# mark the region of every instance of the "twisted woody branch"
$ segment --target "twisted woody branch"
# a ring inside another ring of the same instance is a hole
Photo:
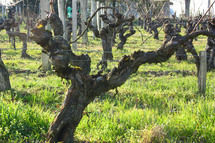
[[[53,143],[63,141],[66,143],[74,142],[74,135],[76,128],[81,120],[83,116],[84,109],[97,97],[106,92],[110,90],[118,87],[125,83],[130,76],[137,71],[140,66],[146,63],[158,63],[167,61],[175,52],[177,48],[190,39],[192,39],[200,35],[204,35],[212,37],[215,37],[215,33],[210,32],[206,31],[201,31],[195,32],[189,35],[183,36],[173,37],[170,41],[163,44],[158,50],[154,51],[147,52],[139,51],[135,52],[131,55],[126,55],[122,57],[118,64],[118,67],[113,68],[108,74],[102,75],[99,74],[95,75],[90,75],[90,63],[91,59],[88,55],[84,55],[78,56],[73,53],[70,46],[66,40],[59,36],[53,37],[51,31],[46,31],[44,27],[47,23],[49,18],[48,19],[39,21],[35,27],[32,31],[33,35],[32,39],[38,44],[42,46],[44,52],[48,53],[50,59],[57,75],[70,81],[71,81],[71,85],[67,93],[63,104],[60,111],[56,116],[54,120],[49,129],[47,136],[47,142]]]
[[[58,141],[73,142],[74,140],[74,136],[75,130],[82,118],[84,109],[86,108],[88,104],[92,102],[96,97],[101,95],[101,94],[110,90],[118,87],[125,83],[130,76],[137,71],[140,66],[146,63],[158,63],[167,61],[174,53],[178,47],[189,39],[201,34],[206,35],[215,36],[215,33],[205,32],[197,32],[177,40],[173,40],[160,48],[156,51],[146,52],[138,51],[129,56],[123,56],[118,65],[118,66],[111,70],[108,74],[104,75],[91,75],[85,74],[80,70],[71,69],[65,76],[70,78],[68,79],[72,81],[72,84],[68,91],[63,105],[62,105],[60,113],[56,116],[48,132],[47,141],[54,142]]]
[[[89,23],[84,23],[93,31],[94,35],[98,38],[101,38],[103,51],[102,60],[98,63],[97,67],[100,65],[102,65],[102,69],[108,68],[107,67],[107,60],[113,60],[112,47],[113,46],[114,34],[115,30],[123,24],[127,22],[131,22],[130,23],[136,18],[133,16],[128,18],[118,12],[117,10],[113,9],[114,11],[112,17],[114,17],[114,20],[109,19],[107,15],[107,13],[100,15],[100,17],[105,24],[105,26],[98,30],[96,27]],[[123,41],[124,42],[125,41],[126,43],[126,39],[131,35],[133,35],[134,31],[132,31],[131,34],[126,35],[128,36],[122,36]],[[125,44],[123,42],[122,46]],[[107,8],[109,8],[108,6]]]
[[[25,33],[23,33],[11,31],[11,29],[18,26],[18,23],[15,22],[15,18],[13,17],[7,20],[1,25],[0,26],[0,30],[1,30],[5,29],[7,34],[8,34],[9,37],[19,37],[19,38],[23,43],[23,45],[21,57],[24,58],[32,58],[26,53],[27,49],[27,34]]]

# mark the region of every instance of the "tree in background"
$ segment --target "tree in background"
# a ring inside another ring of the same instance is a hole
[[[189,17],[190,15],[190,4],[191,0],[185,0],[185,13],[186,17]]]

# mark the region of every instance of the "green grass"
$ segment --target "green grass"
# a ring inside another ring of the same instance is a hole
[[[136,74],[132,75],[125,84],[118,89],[119,93],[115,95],[116,91],[112,90],[94,100],[85,110],[89,112],[89,116],[84,116],[76,130],[76,140],[80,141],[101,142],[215,142],[215,115],[214,117],[215,107],[214,101],[215,95],[215,77],[212,71],[207,74],[207,89],[205,95],[199,94],[196,73],[196,68],[191,54],[189,54],[188,61],[179,62],[175,60],[174,56],[167,62],[160,64],[146,64],[141,66]],[[12,90],[0,93],[0,142],[40,142],[45,140],[45,135],[51,122],[53,121],[54,117],[59,111],[68,87],[68,83],[55,75],[55,73],[51,72],[44,73],[38,69],[41,64],[41,47],[33,42],[28,43],[28,53],[35,59],[21,59],[21,51],[22,45],[17,39],[17,49],[16,51],[11,48],[11,44],[6,41],[1,43],[1,48],[4,49],[2,53],[2,58],[10,73],[10,78]],[[164,35],[163,31],[159,35],[160,40],[158,41],[151,38],[142,46],[141,34],[137,31],[135,35],[129,38],[123,50],[118,50],[113,47],[114,60],[119,60],[124,54],[128,55],[140,49],[146,51],[155,50],[161,46]],[[84,47],[79,39],[78,50],[88,50],[88,53],[92,59],[92,73],[96,73],[96,65],[101,58],[102,50],[100,39],[92,40],[92,33],[89,31],[89,43]],[[194,41],[195,48],[199,51],[204,50],[206,43],[206,37],[200,36],[197,41]],[[108,68],[110,69],[117,65],[116,61],[108,62]],[[7,36],[5,31],[1,31],[1,35],[7,40]],[[141,29],[145,39],[150,35]],[[83,51],[73,51],[77,54],[87,53]],[[190,72],[183,75],[182,71]],[[98,52],[91,52],[95,50]]]
[[[0,115],[0,125],[1,123],[0,134],[1,134],[0,139],[1,142],[11,142],[18,141],[16,142],[31,141],[40,141],[47,131],[49,126],[49,124],[53,118],[50,113],[49,111],[44,111],[42,107],[35,104],[32,106],[25,104],[21,101],[12,102],[11,100],[6,100],[1,97],[0,102],[0,110],[1,108]]]

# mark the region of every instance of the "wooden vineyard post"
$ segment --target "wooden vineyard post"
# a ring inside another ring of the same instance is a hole
[[[4,11],[4,7],[2,5],[2,17],[3,19]]]
[[[206,90],[206,81],[207,65],[207,59],[206,55],[207,57],[206,51],[200,51],[199,55],[200,59],[200,67],[198,77],[198,81],[199,91],[201,94],[205,94]]]
[[[81,22],[82,20],[81,24],[82,30],[83,32],[86,28],[86,26],[84,22],[88,21],[87,20],[87,0],[82,0],[80,1],[81,5]],[[87,44],[88,39],[87,34],[87,33],[86,31],[82,37],[82,42],[83,44]]]
[[[63,32],[64,30],[63,34],[63,38],[66,39],[67,39],[67,31],[66,33],[67,29],[66,19],[65,4],[67,2],[60,0],[58,0],[58,10],[59,16],[62,22],[63,26]]]
[[[49,1],[47,0],[40,0],[41,15],[41,18],[44,19],[46,18],[47,14],[45,11],[47,11],[48,9],[48,12],[50,8],[49,5]],[[45,71],[51,70],[51,63],[49,62],[49,58],[47,54],[43,53],[42,54],[42,69]]]
[[[101,27],[99,28],[103,28],[105,25],[106,24],[102,21],[104,20],[101,20]],[[100,3],[100,6],[102,7],[106,6],[102,3]],[[104,14],[104,9],[102,9],[101,12],[101,14]]]
[[[77,39],[77,0],[72,0],[72,11],[73,9],[72,14],[72,19],[73,17],[72,23],[73,35],[72,39],[75,40]],[[73,49],[76,50],[77,48],[77,42],[73,43]]]
[[[97,18],[97,29],[100,29],[101,27],[101,22],[99,17],[101,13],[101,11],[98,11],[96,16]],[[100,6],[100,3],[101,2],[97,1],[97,10]]]
[[[91,0],[91,17],[96,10],[96,1],[95,0]],[[96,17],[97,19],[96,15],[92,20],[92,25],[96,27],[96,19],[97,21]],[[93,32],[93,39],[95,39],[95,35]]]

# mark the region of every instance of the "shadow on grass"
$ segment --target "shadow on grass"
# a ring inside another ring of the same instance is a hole
[[[192,71],[180,70],[176,70],[172,71],[147,71],[137,72],[137,74],[146,75],[144,76],[152,77],[150,76],[158,77],[170,75],[170,76],[181,75],[184,77],[187,76],[196,76],[196,72]]]
[[[178,102],[173,102],[170,100],[175,99],[174,95],[170,95],[167,93],[161,96],[157,96],[150,92],[143,93],[139,91],[128,91],[121,93],[116,90],[112,90],[112,91],[106,93],[99,97],[94,101],[98,102],[102,102],[106,100],[107,100],[115,105],[113,106],[117,106],[120,104],[127,104],[122,106],[125,109],[130,109],[136,107],[134,108],[141,109],[152,109],[159,112],[157,113],[159,114],[174,114],[180,112],[182,106],[178,105]],[[171,76],[182,75],[183,77],[190,76],[196,76],[196,72],[192,71],[179,70],[175,70],[173,71],[148,71],[138,72],[138,75],[140,75],[148,77],[154,77]],[[185,97],[186,101],[184,102],[190,102],[188,101],[192,100],[197,97],[198,94],[196,96],[182,95],[177,99],[175,100],[184,99]]]
[[[8,70],[10,74],[24,74],[22,73],[29,74],[35,74],[39,71],[28,70],[30,69],[25,70],[19,69],[12,67],[7,68],[10,70]]]
[[[9,91],[7,91],[11,93],[7,93],[11,96],[7,98],[7,100],[16,101],[21,101],[25,104],[34,105],[35,103],[35,95],[27,92],[25,91],[19,91],[15,89],[12,89]]]

